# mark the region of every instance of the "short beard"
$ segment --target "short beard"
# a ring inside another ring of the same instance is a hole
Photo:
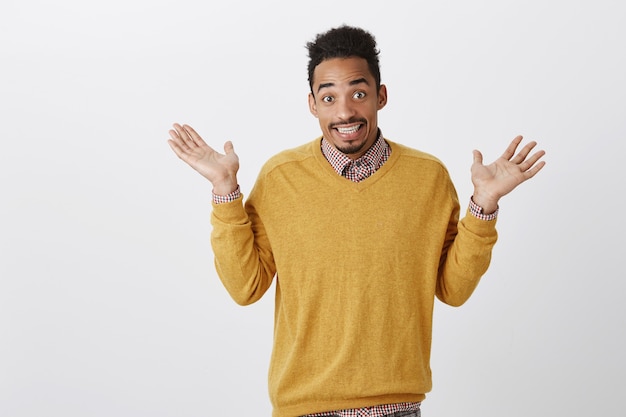
[[[339,151],[347,155],[353,154],[357,153],[363,149],[366,144],[366,142],[356,144],[342,147],[336,147]]]

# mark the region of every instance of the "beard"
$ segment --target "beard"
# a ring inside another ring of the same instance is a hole
[[[366,142],[363,142],[359,143],[351,144],[349,145],[340,147],[336,146],[337,149],[343,153],[347,155],[355,154],[362,150],[366,144]]]

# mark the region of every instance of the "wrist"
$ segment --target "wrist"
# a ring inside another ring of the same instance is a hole
[[[227,195],[237,190],[238,186],[237,181],[229,178],[222,181],[216,182],[213,183],[213,194],[218,195]]]
[[[216,194],[214,189],[212,195],[212,198],[213,202],[217,204],[227,203],[232,202],[238,199],[241,195],[240,189],[238,185],[237,188],[233,191],[227,194]]]
[[[475,217],[482,220],[491,221],[496,219],[499,211],[498,207],[492,212],[488,212],[484,210],[484,208],[479,205],[475,202],[474,197],[470,197],[469,209],[470,213]]]
[[[483,194],[479,192],[475,191],[471,198],[474,203],[481,208],[484,214],[490,214],[495,212],[498,208],[498,200],[488,195]]]

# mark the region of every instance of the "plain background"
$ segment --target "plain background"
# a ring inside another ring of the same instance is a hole
[[[215,275],[210,244],[210,184],[177,158],[165,142],[172,122],[191,123],[215,148],[232,139],[241,161],[240,184],[247,194],[263,162],[272,154],[313,139],[319,134],[318,122],[307,112],[306,43],[317,33],[345,22],[371,30],[380,44],[383,81],[389,90],[389,104],[380,114],[380,124],[386,137],[434,154],[448,166],[463,205],[471,196],[470,168],[473,148],[481,149],[488,163],[499,156],[513,137],[521,133],[547,151],[545,170],[502,200],[498,228],[500,235],[491,267],[471,299],[459,309],[436,303],[432,364],[435,386],[423,405],[423,416],[623,416],[626,366],[623,199],[626,175],[623,143],[626,136],[626,36],[624,7],[620,1],[314,1],[237,1],[227,2],[110,0],[106,2],[3,0],[0,9],[0,416],[269,416],[266,378],[272,337],[273,289],[257,304],[244,308],[233,303]]]

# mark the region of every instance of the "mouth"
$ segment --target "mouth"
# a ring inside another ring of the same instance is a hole
[[[348,124],[337,124],[331,127],[337,132],[338,136],[342,138],[342,140],[352,141],[358,139],[361,135],[361,130],[366,124],[361,121],[355,121]]]
[[[361,124],[357,124],[352,126],[344,127],[336,127],[336,129],[340,134],[345,135],[350,135],[355,133],[359,131],[362,126]]]
[[[333,145],[340,151],[347,155],[354,155],[359,154],[367,142],[367,136],[368,132],[367,127],[367,121],[357,120],[351,120],[343,123],[339,123],[329,126],[331,130]]]

